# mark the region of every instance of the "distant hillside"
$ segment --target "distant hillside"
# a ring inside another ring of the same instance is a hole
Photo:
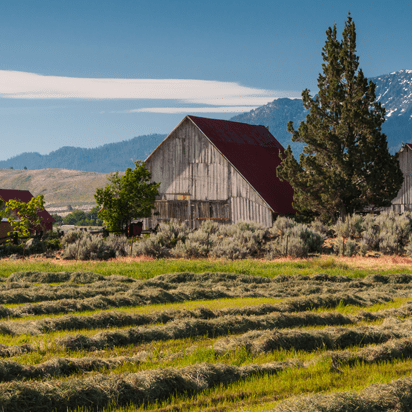
[[[38,153],[24,153],[4,161],[0,161],[0,168],[7,169],[11,167],[15,169],[22,169],[26,167],[30,170],[38,169],[55,168],[68,169],[106,173],[117,171],[125,171],[127,167],[133,167],[133,161],[139,160],[143,160],[159,145],[166,135],[153,134],[151,135],[139,136],[129,140],[116,143],[108,144],[95,148],[88,149],[84,148],[68,147],[63,147],[46,155],[41,155]]]
[[[291,134],[287,130],[287,124],[291,119],[297,127],[305,118],[308,111],[306,111],[300,99],[280,98],[249,112],[241,114],[231,118],[230,120],[240,122],[256,125],[260,125],[269,126],[269,130],[282,145],[285,149],[289,145],[291,145],[293,152],[301,152],[303,145],[299,143],[295,143],[291,142]]]
[[[102,173],[90,172],[62,169],[19,170],[4,169],[0,169],[0,187],[3,189],[11,189],[28,190],[35,196],[41,194],[45,194],[46,208],[71,205],[73,206],[86,205],[95,205],[94,195],[96,188],[105,186],[107,182],[107,175]]]
[[[376,83],[376,92],[377,100],[387,109],[386,120],[382,128],[383,132],[387,135],[389,150],[393,153],[399,150],[403,142],[412,142],[412,70],[403,70],[389,74],[370,79]],[[303,145],[298,143],[291,143],[291,134],[286,131],[288,120],[292,120],[296,129],[307,114],[300,99],[291,100],[283,97],[249,112],[234,116],[231,120],[245,123],[269,126],[271,132],[284,147],[290,144],[294,153],[299,153],[302,149]]]

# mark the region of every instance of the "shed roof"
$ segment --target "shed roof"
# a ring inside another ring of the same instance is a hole
[[[27,190],[0,189],[0,198],[5,202],[6,202],[12,199],[22,202],[28,203],[34,196]],[[52,223],[56,220],[45,210],[42,210],[37,214],[42,218],[44,223]]]

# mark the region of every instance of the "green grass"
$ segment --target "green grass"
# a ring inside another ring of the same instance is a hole
[[[407,361],[387,362],[372,365],[360,364],[354,368],[347,367],[339,371],[331,369],[330,364],[326,362],[318,362],[308,368],[302,369],[287,369],[276,375],[253,376],[241,381],[215,387],[193,396],[181,395],[172,397],[166,401],[143,406],[118,407],[114,406],[101,409],[101,412],[132,412],[152,410],[163,411],[220,411],[233,410],[264,411],[270,410],[279,401],[294,396],[316,393],[328,393],[336,391],[360,390],[373,383],[387,383],[393,380],[409,376],[412,371],[412,359]],[[80,408],[76,411],[92,411],[87,408]]]
[[[157,341],[135,345],[108,347],[101,350],[64,350],[55,341],[60,337],[80,333],[91,336],[99,333],[100,329],[87,330],[59,331],[36,336],[25,335],[15,336],[0,335],[0,344],[34,344],[37,349],[33,352],[5,359],[28,365],[36,365],[57,357],[72,358],[94,357],[109,358],[142,354],[140,362],[124,362],[109,370],[98,370],[86,373],[85,377],[100,374],[126,374],[165,368],[180,368],[199,364],[203,362],[228,364],[238,366],[276,362],[298,359],[305,364],[304,368],[292,368],[274,375],[257,375],[229,384],[220,384],[196,394],[172,394],[166,401],[138,406],[122,406],[114,405],[98,410],[108,412],[155,410],[164,411],[214,411],[245,410],[258,412],[272,408],[281,399],[313,393],[326,393],[345,390],[360,390],[373,383],[379,382],[383,383],[412,375],[412,359],[402,359],[368,364],[360,362],[351,365],[341,364],[337,370],[323,348],[309,353],[283,349],[265,353],[254,354],[245,347],[224,352],[214,351],[213,346],[220,337],[215,339],[205,336],[193,336],[189,338],[164,341]],[[1,262],[0,276],[7,276],[14,272],[22,270],[55,271],[68,271],[87,270],[105,275],[119,274],[136,278],[148,279],[160,274],[175,272],[233,272],[241,274],[272,277],[280,274],[293,275],[312,275],[316,273],[323,273],[361,278],[369,274],[378,273],[383,274],[411,272],[406,267],[394,269],[356,269],[333,259],[322,260],[318,259],[285,262],[275,261],[270,262],[250,260],[235,261],[221,260],[206,260],[163,259],[147,261],[123,262],[71,262],[60,265],[50,262],[7,261]],[[127,307],[119,309],[131,313],[147,313],[173,309],[194,309],[200,306],[215,310],[233,307],[241,307],[266,303],[275,304],[285,299],[251,298],[237,298],[150,305],[135,308]],[[314,312],[337,311],[346,315],[355,315],[360,311],[375,311],[400,307],[410,301],[409,297],[394,297],[393,301],[362,308],[355,306],[341,304],[332,309],[319,308]],[[41,315],[12,320],[16,322],[57,317],[62,315]],[[81,371],[76,374],[59,379],[83,378]],[[89,315],[100,311],[75,312],[80,315]],[[126,326],[103,329],[106,331],[130,328]],[[321,329],[325,326],[312,326],[301,329]],[[82,408],[77,411],[92,412],[91,408]],[[378,322],[363,322],[369,325],[382,323]],[[359,288],[353,287],[353,293],[359,292]],[[356,351],[354,346],[348,351]]]
[[[362,278],[369,274],[386,274],[412,272],[411,268],[405,266],[389,269],[358,269],[337,261],[332,258],[325,260],[315,258],[310,260],[294,261],[265,261],[249,259],[232,261],[226,260],[198,259],[194,260],[184,259],[163,259],[143,261],[134,261],[126,262],[118,261],[96,262],[80,261],[66,262],[62,265],[46,261],[1,261],[0,276],[7,277],[14,272],[27,270],[53,272],[86,270],[105,275],[118,274],[138,279],[149,279],[157,275],[175,272],[192,272],[196,273],[209,272],[226,272],[257,276],[273,277],[281,274],[290,275],[312,275],[316,273],[324,273],[337,276],[344,275],[354,278]]]

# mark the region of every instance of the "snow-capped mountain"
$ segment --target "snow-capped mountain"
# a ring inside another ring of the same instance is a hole
[[[399,150],[403,142],[412,142],[412,70],[402,70],[386,75],[382,75],[372,79],[376,85],[376,92],[377,100],[386,108],[386,120],[383,126],[383,130],[387,136],[389,149],[392,153]]]
[[[377,100],[386,108],[386,120],[383,126],[383,131],[387,136],[389,150],[393,153],[399,150],[403,142],[412,142],[412,70],[402,70],[390,74],[378,76],[370,79],[376,84],[376,92]],[[299,99],[293,100],[285,98],[276,100],[249,112],[235,116],[230,120],[254,124],[268,125],[271,132],[284,147],[290,144],[294,153],[301,151],[302,145],[291,142],[291,135],[286,130],[286,126],[289,120],[293,121],[295,128],[299,126],[300,122],[304,119],[307,113]]]

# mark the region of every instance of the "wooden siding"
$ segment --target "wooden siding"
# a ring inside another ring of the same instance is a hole
[[[252,220],[260,223],[268,227],[272,226],[272,212],[262,198],[210,142],[196,126],[187,118],[181,125],[174,130],[147,160],[146,165],[151,172],[153,181],[161,182],[156,209],[159,213],[158,219],[154,216],[145,222],[144,227],[153,226],[158,222],[173,218],[187,221],[191,227],[198,227],[203,219],[211,218],[222,223],[235,223],[239,221]]]
[[[410,150],[408,146],[404,146],[399,153],[399,158],[400,167],[403,173],[404,177],[404,181],[401,188],[396,197],[392,202],[392,206],[389,208],[399,213],[412,210],[412,150]]]

